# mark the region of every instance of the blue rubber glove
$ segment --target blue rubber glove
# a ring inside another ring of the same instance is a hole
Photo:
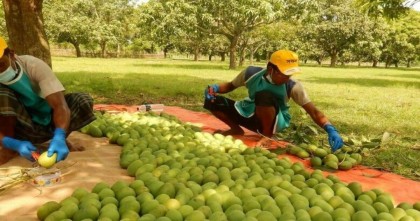
[[[69,150],[66,143],[66,134],[64,130],[60,128],[56,128],[54,132],[54,135],[50,143],[50,145],[48,149],[48,157],[50,157],[55,153],[57,153],[57,158],[56,163],[65,159],[69,153]]]
[[[34,160],[32,156],[32,152],[37,150],[37,149],[31,142],[27,141],[22,141],[5,136],[4,138],[3,136],[2,142],[4,147],[15,151],[19,153],[20,155],[21,156],[29,160],[30,161],[34,161]]]
[[[343,145],[343,141],[341,137],[334,126],[330,124],[328,124],[324,126],[325,131],[328,133],[328,140],[332,150],[334,152],[341,148]]]
[[[215,84],[211,85],[208,85],[204,92],[205,98],[207,100],[214,100],[216,95],[219,91],[219,85]]]

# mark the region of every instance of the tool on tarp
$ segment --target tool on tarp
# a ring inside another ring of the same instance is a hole
[[[137,106],[137,111],[144,111],[148,112],[149,111],[158,112],[162,112],[164,109],[164,104],[146,104],[148,103],[144,104],[139,106]]]
[[[40,156],[40,154],[38,152],[34,151],[31,152],[32,157],[36,160],[34,161],[38,161],[38,159]]]

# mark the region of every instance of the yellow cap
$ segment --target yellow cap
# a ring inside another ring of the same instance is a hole
[[[283,74],[288,75],[292,75],[296,74],[301,73],[301,70],[298,65],[298,55],[295,53],[291,51],[287,50],[278,50],[271,55],[270,62],[271,63],[277,66],[277,67]]]
[[[6,42],[3,37],[0,37],[0,58],[3,56],[4,52],[5,49],[9,47],[8,46]]]

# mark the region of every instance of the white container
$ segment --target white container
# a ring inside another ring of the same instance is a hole
[[[162,104],[146,104],[138,106],[137,107],[137,111],[141,111],[145,112],[145,111],[162,112],[164,109],[164,105]]]
[[[60,183],[62,179],[61,176],[61,172],[59,171],[55,171],[57,172],[41,175],[33,178],[32,183],[36,186],[40,187],[51,186],[55,184]]]

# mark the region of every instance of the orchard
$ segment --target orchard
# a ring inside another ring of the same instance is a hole
[[[72,194],[58,202],[54,201],[45,202],[37,211],[38,220],[136,220],[140,221],[153,220],[166,221],[189,220],[193,221],[206,220],[259,220],[263,221],[278,220],[323,220],[362,221],[377,220],[420,220],[420,202],[395,204],[391,194],[378,189],[363,191],[359,182],[343,183],[334,175],[324,176],[321,170],[316,169],[311,172],[305,168],[301,162],[292,163],[287,157],[279,159],[278,155],[260,147],[247,147],[241,140],[228,136],[203,132],[197,126],[181,122],[175,117],[164,113],[158,114],[151,112],[123,113],[113,114],[96,112],[97,120],[80,131],[95,137],[107,136],[110,142],[121,146],[120,167],[127,169],[127,174],[134,178],[133,182],[118,181],[114,183],[99,182],[92,189],[76,188]],[[323,148],[314,145],[288,146],[288,152],[304,158],[311,157],[311,164],[318,166],[325,165],[333,169],[349,169],[361,161],[360,154],[348,151],[334,154]]]

